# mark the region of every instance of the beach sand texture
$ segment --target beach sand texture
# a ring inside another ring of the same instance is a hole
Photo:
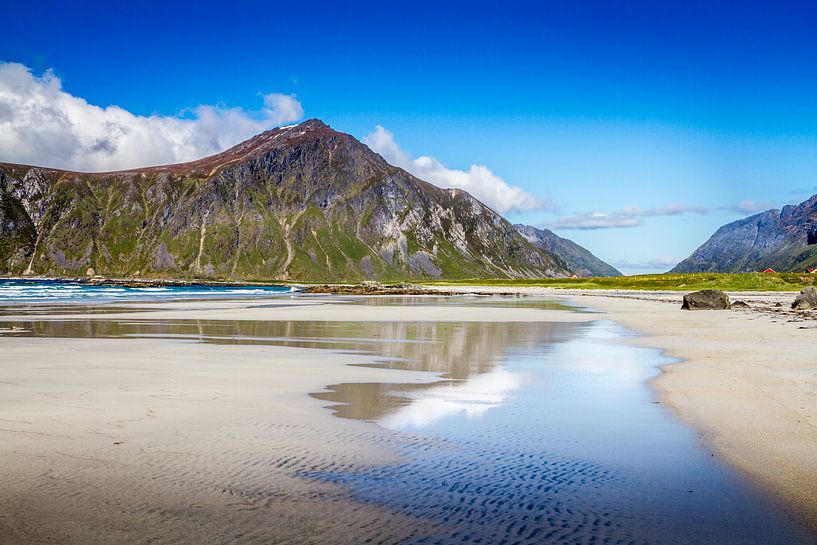
[[[0,474],[0,543],[49,541],[68,543],[263,542],[267,543],[310,542],[359,543],[382,536],[371,520],[388,521],[394,541],[432,524],[349,500],[340,487],[298,477],[298,472],[349,471],[358,466],[393,462],[403,435],[350,419],[338,419],[322,408],[326,402],[305,395],[339,383],[430,383],[438,374],[371,367],[381,359],[366,353],[335,353],[291,346],[207,344],[174,340],[2,337],[4,375],[0,387],[0,457],[4,460]],[[560,301],[569,295],[577,304],[603,310],[603,315],[528,308],[427,304],[412,306],[349,305],[332,299],[168,303],[119,307],[109,313],[37,316],[37,320],[143,320],[149,313],[151,320],[277,320],[495,322],[578,322],[601,318],[614,320],[643,335],[624,342],[661,348],[684,362],[667,366],[654,384],[678,416],[698,429],[716,451],[799,512],[808,523],[817,520],[817,367],[815,331],[748,312],[683,312],[672,302],[541,292]],[[2,320],[32,319],[7,311]]]

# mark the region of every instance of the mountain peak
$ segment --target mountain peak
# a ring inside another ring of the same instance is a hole
[[[335,131],[320,119],[314,118],[295,124],[278,127],[260,133],[222,152],[189,162],[126,170],[121,173],[140,172],[163,172],[188,175],[195,174],[210,176],[222,167],[239,162],[264,153],[273,148],[293,143],[298,140],[305,140],[343,134]]]
[[[331,127],[318,118],[312,118],[295,125],[297,127],[309,130],[318,129],[331,129]]]
[[[108,173],[88,174],[0,165],[0,273],[77,275],[91,268],[99,274],[238,279],[293,279],[323,281],[456,277],[538,277],[570,274],[563,262],[552,253],[527,243],[511,224],[464,191],[445,191],[389,164],[353,136],[334,130],[316,118],[298,124],[279,127],[259,134],[223,152],[193,162]]]

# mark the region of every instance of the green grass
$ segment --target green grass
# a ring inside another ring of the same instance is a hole
[[[573,289],[673,290],[678,291],[693,291],[705,289],[714,289],[728,291],[798,291],[817,282],[817,274],[793,273],[752,273],[736,274],[714,273],[691,273],[687,274],[663,274],[594,278],[491,279],[468,279],[433,282],[423,282],[428,285],[464,285],[526,287],[545,287]]]

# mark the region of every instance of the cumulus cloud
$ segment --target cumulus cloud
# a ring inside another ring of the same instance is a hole
[[[381,155],[390,163],[406,170],[421,179],[443,188],[458,188],[466,191],[501,214],[511,211],[538,210],[550,207],[549,201],[537,198],[519,187],[512,186],[485,166],[473,165],[467,171],[448,168],[434,157],[424,156],[413,158],[397,144],[392,133],[378,124],[374,131],[364,138],[364,142],[373,150]]]
[[[637,227],[641,225],[644,218],[652,217],[673,216],[688,214],[697,214],[704,215],[709,213],[711,209],[707,207],[697,206],[690,206],[674,203],[665,206],[652,208],[643,208],[635,206],[627,207],[608,213],[597,211],[593,212],[570,215],[559,218],[548,224],[549,228],[572,230],[586,230]]]
[[[201,105],[174,116],[151,115],[142,117],[115,105],[103,107],[92,104],[63,90],[60,79],[50,71],[38,76],[21,63],[0,63],[0,161],[85,171],[106,171],[192,160],[219,152],[267,129],[303,118],[303,107],[294,96],[273,93],[263,96],[263,105],[257,112],[217,105]]]

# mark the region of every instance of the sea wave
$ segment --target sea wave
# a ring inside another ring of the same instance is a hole
[[[204,284],[136,287],[111,285],[95,285],[69,281],[0,279],[0,305],[35,304],[54,302],[65,303],[86,302],[176,300],[255,297],[264,297],[293,294],[298,289],[287,286],[222,286]]]

